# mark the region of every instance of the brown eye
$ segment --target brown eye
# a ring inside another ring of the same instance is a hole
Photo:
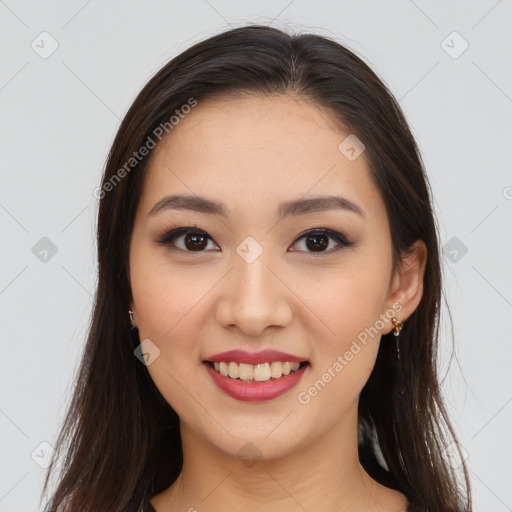
[[[308,249],[314,252],[318,250],[321,251],[327,248],[329,244],[329,237],[326,235],[320,235],[314,234],[306,236],[306,245]]]
[[[343,234],[327,229],[316,230],[307,232],[299,237],[295,243],[304,240],[303,244],[305,245],[305,252],[315,253],[320,255],[333,253],[339,251],[345,247],[352,246],[354,242],[350,242]],[[335,242],[329,251],[325,251],[333,240]]]
[[[165,234],[159,241],[160,245],[175,246],[174,248],[187,252],[203,252],[207,247],[209,241],[213,241],[209,235],[206,232],[188,227],[175,229]]]
[[[185,235],[184,240],[184,244],[189,250],[194,251],[201,250],[205,248],[207,244],[207,240],[205,236],[193,233]]]

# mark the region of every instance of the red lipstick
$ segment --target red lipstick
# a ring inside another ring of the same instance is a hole
[[[233,362],[250,364],[254,365],[268,362],[270,363],[275,361],[288,362],[300,362],[307,361],[307,359],[282,352],[274,350],[263,350],[259,352],[251,353],[241,350],[231,350],[225,352],[219,353],[206,358],[205,361],[218,362]]]
[[[255,353],[251,353],[240,350],[233,350],[212,355],[203,361],[203,365],[217,387],[227,395],[237,400],[259,402],[273,399],[285,393],[297,385],[309,366],[307,359],[282,352],[273,350],[265,350]],[[234,362],[255,365],[265,363],[271,363],[276,361],[306,363],[301,365],[298,370],[278,378],[260,382],[249,382],[222,375],[212,367],[214,362]]]

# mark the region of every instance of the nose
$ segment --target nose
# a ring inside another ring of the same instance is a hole
[[[233,267],[223,281],[220,297],[216,312],[217,321],[221,326],[231,329],[238,329],[247,336],[259,336],[267,329],[288,326],[292,319],[292,302],[293,293],[287,285],[275,264],[267,258],[264,251],[255,261],[249,263],[237,254],[234,255]]]

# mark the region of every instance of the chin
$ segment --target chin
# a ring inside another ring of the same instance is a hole
[[[214,447],[228,456],[239,460],[250,468],[256,461],[275,460],[287,456],[299,450],[301,444],[306,443],[306,439],[295,439],[290,430],[291,423],[286,430],[283,426],[270,428],[267,424],[265,429],[247,428],[247,423],[244,427],[228,429],[229,434],[222,430],[222,435],[219,436],[219,430],[210,433],[214,435],[207,435],[203,432],[204,439],[209,445]],[[296,432],[301,431],[298,425],[293,430]],[[278,425],[282,418],[274,424]]]

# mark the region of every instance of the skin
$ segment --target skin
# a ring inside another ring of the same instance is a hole
[[[158,512],[194,510],[209,511],[233,510],[266,511],[270,508],[291,511],[406,511],[406,497],[373,481],[360,465],[357,452],[357,408],[359,395],[375,364],[381,335],[374,336],[332,380],[306,404],[298,402],[298,392],[307,391],[367,327],[371,326],[394,305],[399,304],[398,318],[404,322],[420,303],[426,256],[426,245],[418,240],[399,268],[393,270],[390,231],[384,203],[369,174],[365,154],[350,162],[337,148],[348,133],[341,132],[323,110],[292,96],[257,97],[248,95],[200,102],[154,150],[138,207],[130,247],[131,305],[141,340],[150,339],[161,352],[147,368],[158,389],[180,417],[184,459],[183,471],[173,485],[150,500]],[[225,395],[214,384],[201,363],[209,356],[232,348],[255,352],[270,348],[297,355],[311,363],[297,386],[278,398],[264,402],[242,402]],[[345,210],[321,211],[280,219],[276,206],[283,201],[336,193],[359,205],[364,215]],[[181,194],[204,196],[227,204],[229,217],[186,210],[166,210],[151,216],[147,214],[164,195]],[[320,253],[306,246],[307,238],[299,238],[305,231],[324,226],[345,235],[354,245],[330,252],[339,242],[328,237],[329,247]],[[195,225],[208,233],[207,246],[199,253],[182,235],[165,247],[157,242],[170,228]],[[262,254],[249,264],[235,250],[248,235],[261,244]],[[250,441],[262,457],[253,465],[247,465],[236,454]],[[393,329],[387,316],[381,334]]]

